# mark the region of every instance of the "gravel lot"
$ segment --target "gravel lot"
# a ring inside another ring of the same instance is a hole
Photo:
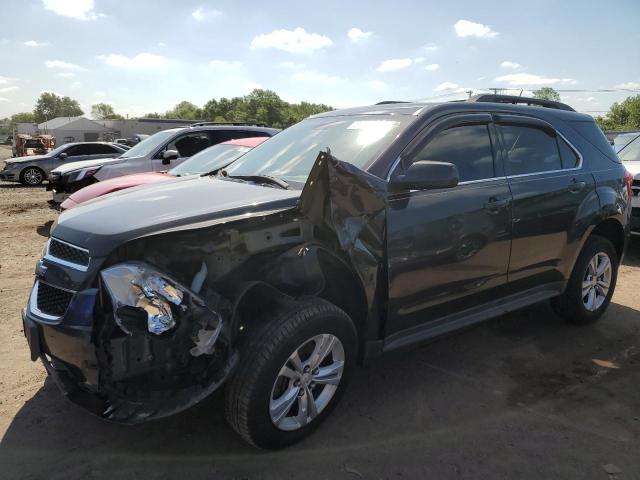
[[[220,394],[178,416],[134,427],[115,426],[92,417],[65,400],[39,364],[30,362],[19,315],[26,302],[34,268],[56,213],[46,208],[47,192],[42,188],[27,188],[0,182],[0,328],[3,335],[0,344],[0,476],[4,478],[123,478],[352,479],[446,478],[527,479],[640,479],[640,295],[640,237],[634,238],[621,271],[612,306],[598,324],[580,328],[567,326],[544,304],[494,320],[445,339],[392,354],[358,371],[336,413],[310,438],[283,452],[262,452],[246,446],[222,420]],[[614,362],[618,368],[599,367],[593,359]]]

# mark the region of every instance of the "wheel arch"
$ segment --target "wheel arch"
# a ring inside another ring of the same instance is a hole
[[[253,330],[256,325],[262,325],[272,317],[271,313],[286,306],[297,299],[307,296],[315,296],[328,301],[344,311],[352,320],[358,333],[359,345],[359,352],[362,353],[367,333],[367,323],[369,307],[364,289],[358,277],[346,261],[331,251],[315,246],[312,265],[307,264],[302,268],[305,272],[317,268],[316,274],[320,273],[322,278],[321,283],[314,281],[295,289],[287,285],[274,281],[274,277],[247,283],[238,287],[233,303],[230,327],[230,335],[232,343],[241,342],[242,333]]]
[[[616,251],[619,260],[621,259],[624,251],[625,243],[625,231],[620,221],[614,218],[607,218],[595,226],[590,233],[590,236],[597,235],[608,239],[613,245]]]

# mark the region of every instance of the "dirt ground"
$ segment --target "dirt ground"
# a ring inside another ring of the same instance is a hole
[[[123,478],[289,479],[416,479],[640,479],[640,470],[640,272],[640,237],[634,238],[620,272],[618,285],[611,307],[598,324],[582,328],[566,326],[544,303],[437,341],[394,353],[357,371],[344,399],[326,423],[308,440],[284,451],[262,452],[245,445],[222,420],[220,394],[177,416],[133,427],[114,425],[90,416],[63,398],[40,364],[30,362],[19,315],[26,302],[35,266],[56,213],[46,208],[47,192],[42,188],[27,188],[0,182],[0,431],[0,477],[28,479]],[[593,360],[611,361],[617,368],[599,367]]]

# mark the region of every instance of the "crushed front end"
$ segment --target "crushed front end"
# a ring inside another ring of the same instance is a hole
[[[198,293],[202,286],[202,276],[196,276],[191,285],[186,286],[167,275],[142,262],[122,262],[104,267],[105,258],[91,258],[91,252],[52,237],[37,267],[36,278],[27,307],[23,312],[24,331],[29,343],[33,360],[41,359],[61,390],[73,402],[106,419],[123,423],[136,423],[173,414],[190,407],[212,393],[226,380],[236,361],[236,356],[230,351],[224,318],[228,318],[228,308],[220,297],[211,292]]]

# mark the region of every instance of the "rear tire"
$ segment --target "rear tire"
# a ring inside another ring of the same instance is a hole
[[[553,299],[551,304],[554,310],[569,323],[581,325],[594,322],[601,317],[611,301],[615,288],[619,264],[618,255],[613,245],[607,238],[596,235],[592,235],[586,242],[576,262],[565,292],[560,296]]]
[[[44,180],[46,176],[43,170],[37,167],[27,167],[21,171],[19,178],[21,184],[25,186],[36,186],[41,185]]]
[[[241,360],[235,375],[227,386],[225,394],[225,412],[227,420],[237,433],[248,442],[257,447],[271,449],[281,448],[299,441],[317,428],[333,409],[344,391],[357,355],[357,334],[353,323],[346,313],[334,305],[320,298],[309,298],[294,302],[261,329],[255,332],[243,349]],[[327,354],[320,358],[326,349]]]

